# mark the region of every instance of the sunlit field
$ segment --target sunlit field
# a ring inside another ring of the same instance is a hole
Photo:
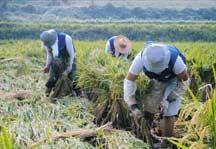
[[[148,144],[143,142],[144,135],[141,131],[138,135],[131,125],[133,123],[126,105],[123,100],[123,81],[134,56],[144,47],[145,42],[137,42],[133,41],[133,50],[128,63],[122,60],[105,54],[104,49],[105,41],[74,41],[76,49],[76,59],[78,71],[78,84],[83,91],[87,93],[88,99],[79,97],[66,97],[58,99],[56,103],[52,103],[50,98],[45,97],[44,90],[44,85],[48,76],[42,73],[42,69],[45,64],[46,57],[46,53],[41,47],[41,43],[37,40],[4,40],[0,42],[0,113],[1,111],[0,120],[1,125],[0,140],[0,148],[100,148],[148,148]],[[176,135],[172,138],[168,138],[169,142],[174,144],[180,148],[216,148],[216,107],[215,74],[214,70],[216,65],[216,44],[208,42],[172,42],[171,44],[179,48],[187,57],[190,74],[192,78],[192,82],[189,91],[184,97],[183,104],[175,127]],[[145,90],[148,86],[148,79],[142,74],[138,80],[137,100],[141,100],[145,95]],[[27,91],[31,95],[26,98],[17,98],[12,95],[21,91]],[[113,128],[107,128],[99,130],[95,134],[91,131],[110,122],[112,122]],[[74,135],[74,131],[79,131],[85,134],[91,134],[88,138],[77,135]],[[210,91],[205,88],[206,84],[211,84]]]

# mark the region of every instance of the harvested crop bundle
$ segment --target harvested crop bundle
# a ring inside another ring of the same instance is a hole
[[[54,91],[52,95],[52,97],[56,98],[58,97],[62,97],[67,95],[71,95],[72,93],[72,88],[73,90],[72,83],[72,82],[67,76],[61,75],[57,82],[55,86]]]
[[[111,149],[122,148],[126,149],[133,148],[137,149],[151,147],[143,141],[148,133],[146,133],[146,123],[143,119],[137,120],[137,123],[127,115],[128,109],[124,106],[123,95],[123,81],[129,68],[129,63],[106,55],[103,49],[104,45],[104,41],[77,41],[77,63],[78,83],[80,88],[90,97],[90,101],[80,98],[67,96],[59,98],[55,104],[49,102],[44,96],[44,86],[47,76],[40,72],[44,64],[44,55],[43,51],[38,49],[40,42],[33,40],[21,40],[10,42],[12,41],[1,41],[0,52],[0,90],[4,93],[15,93],[22,90],[30,90],[33,96],[29,96],[20,100],[2,100],[3,95],[0,92],[0,121],[5,125],[8,135],[11,140],[11,144],[16,148],[29,148],[30,145],[46,138],[47,142],[36,147],[39,148],[85,148],[89,149],[100,148],[107,148]],[[175,138],[166,138],[160,137],[160,139],[165,139],[173,143],[179,148],[214,148],[216,145],[216,123],[215,119],[216,115],[215,109],[216,105],[216,95],[215,86],[216,72],[210,69],[215,68],[216,44],[207,42],[182,42],[180,43],[173,43],[185,51],[188,60],[193,58],[189,64],[193,80],[191,88],[197,99],[189,100],[192,96],[185,96],[179,117],[175,127]],[[96,119],[99,125],[108,121],[113,121],[113,126],[123,130],[111,130],[111,132],[100,131],[95,135],[84,139],[76,137],[59,138],[54,140],[52,138],[58,134],[80,130],[94,129],[98,127],[94,123]],[[138,102],[146,96],[151,85],[144,75],[138,78],[136,98]],[[203,98],[199,98],[202,92],[197,90],[209,84],[212,84],[213,92],[209,99],[204,103],[199,102]],[[142,46],[143,48],[143,42],[133,42],[134,48],[133,52],[135,55]],[[127,124],[130,123],[129,129],[123,123]],[[1,140],[0,136],[0,144],[5,144]],[[36,100],[39,95],[41,100]],[[0,131],[1,137],[4,131]],[[125,129],[132,131],[131,132],[125,131]],[[126,120],[121,120],[122,116]]]
[[[129,112],[127,107],[123,99],[123,81],[126,74],[126,70],[127,70],[129,65],[121,59],[115,59],[112,57],[106,55],[101,51],[92,51],[92,53],[86,58],[84,62],[78,61],[78,65],[80,66],[80,70],[78,73],[78,85],[82,88],[89,91],[94,92],[95,97],[97,97],[97,100],[93,99],[96,104],[95,112],[96,118],[96,123],[100,125],[106,124],[108,122],[112,122],[112,125],[116,128],[130,128],[130,121]],[[86,54],[82,53],[81,57]]]
[[[143,140],[145,142],[151,146],[153,145],[151,133],[150,132],[151,126],[150,122],[149,122],[143,117],[136,119],[135,117],[132,121],[132,128],[134,132],[138,138]]]
[[[116,128],[129,128],[131,124],[130,118],[129,116],[129,112],[123,100],[122,99],[110,100],[108,99],[103,102],[104,103],[99,103],[96,107],[95,111],[96,119],[96,123],[101,125],[106,123],[110,121]]]

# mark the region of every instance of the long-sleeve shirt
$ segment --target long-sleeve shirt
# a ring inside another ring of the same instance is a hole
[[[68,35],[67,34],[65,38],[66,44],[66,48],[70,58],[69,59],[69,64],[67,68],[66,69],[67,72],[70,72],[72,69],[72,65],[74,61],[75,53],[74,47],[73,45],[72,38]],[[58,37],[56,41],[54,44],[51,48],[52,48],[52,50],[50,53],[48,47],[45,47],[45,48],[47,52],[47,58],[46,65],[49,66],[50,66],[53,57],[57,57],[59,53],[58,46]]]

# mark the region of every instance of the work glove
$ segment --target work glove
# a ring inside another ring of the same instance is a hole
[[[63,76],[68,76],[69,73],[66,69],[63,73]]]
[[[68,66],[70,67],[67,67],[65,71],[64,70],[63,75],[68,76],[69,72],[70,73],[72,69],[72,67]]]
[[[130,106],[131,113],[134,118],[140,118],[144,115],[143,114],[138,108],[137,104],[134,104]]]
[[[164,113],[163,114],[167,112],[169,104],[170,103],[166,100],[162,100],[160,104],[159,110],[160,108],[160,113]]]

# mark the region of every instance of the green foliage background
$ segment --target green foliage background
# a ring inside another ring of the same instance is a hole
[[[164,22],[158,22],[134,23],[130,22],[124,23],[87,23],[89,22],[83,23],[68,22],[56,23],[34,23],[12,22],[2,21],[0,24],[0,39],[38,39],[41,32],[48,29],[53,28],[58,31],[62,31],[67,33],[72,36],[76,40],[88,40],[92,41],[97,40],[106,40],[110,37],[114,35],[122,34],[128,37],[129,39],[139,41],[149,41],[147,40],[156,41],[203,41],[212,42],[216,41],[216,23],[212,22],[187,22],[189,23],[182,22],[178,23]]]

